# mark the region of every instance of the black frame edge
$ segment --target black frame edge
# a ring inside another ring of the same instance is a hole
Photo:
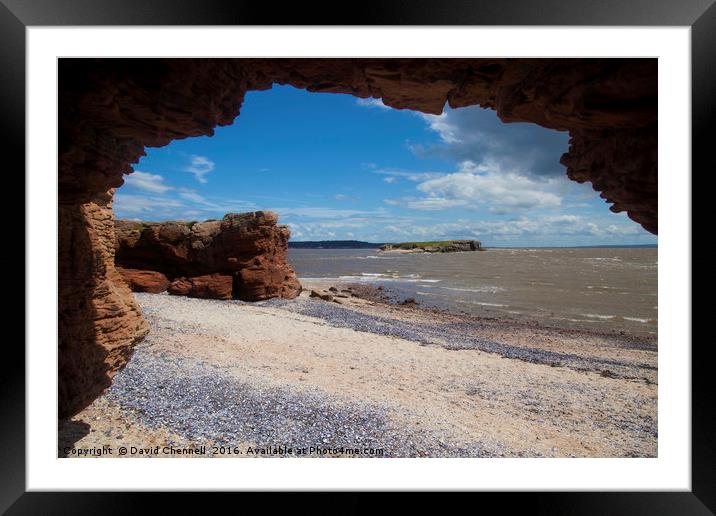
[[[697,169],[702,174],[713,171],[716,167],[716,163],[712,149],[712,137],[716,107],[716,4],[712,4],[693,25],[691,30],[692,44],[692,181]],[[716,437],[716,411],[713,399],[709,394],[713,389],[711,363],[708,347],[703,339],[697,346],[692,340],[692,492],[708,507],[716,513],[716,447],[713,442]],[[706,199],[702,204],[692,197],[692,207],[708,205]],[[700,233],[692,226],[692,238]],[[708,215],[702,213],[702,220],[708,220]],[[692,300],[692,306],[695,313],[697,307]],[[700,264],[692,258],[692,265]],[[696,220],[692,213],[692,223]],[[709,195],[702,191],[700,195]],[[694,327],[692,321],[692,335]]]
[[[386,2],[368,15],[358,14],[351,24],[462,25],[692,25],[692,170],[713,170],[716,166],[707,129],[711,126],[716,107],[716,7],[713,0],[685,0],[681,2],[634,0],[627,5],[607,0],[601,2],[549,0],[541,2],[538,11],[529,0],[513,0],[496,10],[496,2],[445,1],[439,6],[419,0],[411,3]],[[0,68],[5,78],[0,89],[0,118],[3,122],[3,143],[10,152],[13,170],[25,170],[25,25],[170,25],[291,24],[342,24],[337,15],[330,21],[317,22],[325,13],[312,17],[314,7],[299,5],[280,14],[269,4],[262,5],[216,0],[190,0],[181,7],[171,0],[143,0],[125,0],[0,0]],[[557,514],[629,514],[649,512],[659,514],[716,514],[716,448],[713,444],[716,412],[709,394],[712,389],[707,345],[692,347],[692,491],[688,493],[667,492],[621,493],[483,493],[481,498],[495,501],[504,496],[528,506],[531,512]],[[2,374],[3,423],[0,427],[1,443],[14,443],[0,449],[0,513],[9,507],[8,514],[54,514],[62,512],[121,514],[145,505],[148,494],[112,493],[25,493],[25,356],[22,350],[14,350],[13,365]],[[188,509],[186,493],[162,495],[162,502]],[[567,3],[574,6],[559,12]]]
[[[15,185],[5,187],[14,189],[14,197],[19,198],[19,191],[25,193],[25,41],[25,25],[4,5],[0,2],[0,68],[3,78],[0,88],[0,125],[2,132],[0,137],[5,155],[9,162],[6,167],[9,176],[14,175]],[[0,377],[3,413],[0,430],[0,514],[25,492],[25,347],[16,346],[16,339],[6,337],[5,343],[12,343],[7,350],[9,354],[6,358],[8,366]],[[23,208],[23,224],[22,267],[25,272],[25,246],[26,228]],[[6,215],[7,219],[17,219],[17,210]]]
[[[323,0],[309,2],[285,2],[278,10],[273,3],[245,0],[156,0],[3,0],[25,25],[339,25],[641,25],[692,25],[709,6],[713,0],[588,0],[504,0],[498,1],[466,0],[385,0],[349,10],[340,4]]]

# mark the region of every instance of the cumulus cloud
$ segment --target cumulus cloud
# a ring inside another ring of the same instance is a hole
[[[474,106],[452,110],[448,108],[440,115],[419,114],[427,124],[429,129],[439,135],[441,143],[428,145],[412,145],[412,149],[418,156],[433,157],[445,157],[460,161],[471,161],[478,164],[499,162],[504,170],[513,170],[522,175],[553,176],[566,174],[564,168],[559,162],[560,157],[568,148],[568,134],[525,123],[504,123],[499,119],[494,111]]]
[[[397,200],[386,200],[387,204],[397,205],[412,209],[425,210],[439,210],[462,206],[476,208],[485,205],[492,213],[504,214],[522,210],[556,207],[562,203],[555,180],[545,179],[538,179],[513,172],[503,172],[500,166],[495,163],[478,165],[470,161],[460,162],[457,172],[431,176],[417,185],[417,190],[427,196],[422,198],[405,197]]]
[[[125,184],[131,187],[142,190],[155,193],[164,193],[172,189],[172,187],[164,183],[164,179],[162,175],[148,173],[140,171],[135,171],[125,177]]]
[[[201,183],[207,183],[207,180],[205,176],[213,170],[215,166],[214,162],[205,156],[193,155],[190,158],[190,164],[184,170],[194,175],[196,180]]]

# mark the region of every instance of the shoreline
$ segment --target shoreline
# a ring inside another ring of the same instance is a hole
[[[640,337],[558,329],[440,312],[407,305],[386,304],[362,294],[334,302],[309,297],[311,290],[340,286],[335,282],[304,282],[304,292],[295,300],[274,299],[253,303],[194,299],[160,294],[135,294],[152,329],[148,338],[136,347],[133,358],[103,396],[60,428],[60,442],[78,449],[135,443],[139,449],[164,443],[187,447],[219,444],[242,448],[290,445],[295,449],[321,446],[345,450],[382,449],[384,457],[649,457],[656,456],[657,343]]]

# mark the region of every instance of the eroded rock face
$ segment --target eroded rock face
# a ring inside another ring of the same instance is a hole
[[[453,108],[471,105],[494,109],[504,122],[531,122],[553,129],[571,132],[569,151],[560,158],[570,179],[590,182],[615,211],[624,211],[649,231],[657,233],[657,59],[445,59],[59,59],[59,137],[60,387],[61,415],[75,412],[99,393],[126,358],[132,345],[146,333],[146,326],[113,265],[113,257],[106,244],[113,242],[109,189],[119,187],[147,147],[164,146],[174,139],[213,134],[214,127],[230,124],[239,113],[246,91],[268,89],[274,83],[287,84],[317,92],[347,93],[361,97],[381,98],[387,106],[436,114],[441,113],[446,102]],[[241,278],[247,296],[271,295],[255,282],[260,270],[275,278],[281,274],[266,262],[244,267]],[[162,248],[170,262],[180,262],[186,249],[179,246]],[[182,237],[184,230],[176,225],[158,237],[161,242]]]
[[[300,293],[301,287],[293,270],[287,260],[287,250],[290,233],[288,227],[278,224],[278,215],[272,212],[259,211],[239,214],[228,214],[220,221],[208,221],[194,224],[184,222],[142,223],[127,221],[116,221],[116,263],[126,268],[160,272],[173,281],[169,289],[170,294],[205,298],[228,299],[234,298],[249,301],[254,301],[277,297],[294,298]]]
[[[59,418],[68,417],[87,405],[111,384],[111,378],[127,363],[134,345],[148,333],[149,329],[130,291],[114,267],[114,219],[111,207],[111,193],[105,193],[84,204],[59,206],[59,279],[58,283],[59,321]]]

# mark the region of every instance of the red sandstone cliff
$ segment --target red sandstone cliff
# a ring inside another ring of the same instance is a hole
[[[277,224],[278,216],[272,212],[260,211],[240,214],[228,214],[221,220],[189,224],[184,222],[144,223],[120,220],[115,222],[116,236],[116,262],[127,282],[137,291],[156,291],[163,283],[158,274],[169,279],[160,291],[168,289],[171,294],[196,297],[253,301],[277,297],[294,298],[300,293],[301,287],[293,270],[287,260],[287,250],[290,233],[287,226]]]

